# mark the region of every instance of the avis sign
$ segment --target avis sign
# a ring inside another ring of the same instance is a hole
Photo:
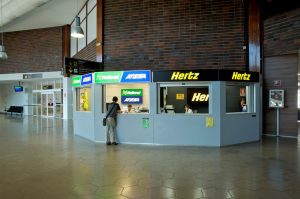
[[[143,103],[142,99],[143,91],[142,89],[121,89],[121,103],[124,104],[141,104]]]

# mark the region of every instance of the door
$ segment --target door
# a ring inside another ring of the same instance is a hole
[[[264,133],[276,135],[276,113],[275,109],[269,108],[268,103],[269,89],[281,89],[285,90],[285,107],[280,110],[280,135],[297,137],[298,133],[297,118],[298,114],[297,109],[297,88],[298,54],[292,54],[290,55],[276,56],[264,58],[264,117]],[[278,86],[274,83],[276,80],[280,80],[282,84]]]
[[[50,92],[48,93],[42,93],[41,96],[41,116],[46,117],[54,117],[56,115],[55,102],[54,92]]]

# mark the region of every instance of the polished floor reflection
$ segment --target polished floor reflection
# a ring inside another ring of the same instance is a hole
[[[0,115],[0,199],[11,199],[94,199],[151,198],[155,199],[166,198],[184,198],[188,199],[199,198],[221,199],[226,198],[251,199],[300,199],[300,146],[296,139],[284,139],[266,138],[261,142],[221,148],[193,147],[151,146],[129,145],[107,146],[103,144],[94,143],[73,135],[72,123],[68,121],[29,117],[20,118]]]

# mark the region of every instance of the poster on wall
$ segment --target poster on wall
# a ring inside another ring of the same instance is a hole
[[[278,90],[270,90],[269,93],[269,107],[274,108],[283,108],[284,106],[284,90],[280,90],[276,89]]]

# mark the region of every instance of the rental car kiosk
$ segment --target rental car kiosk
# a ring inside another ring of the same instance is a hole
[[[223,70],[189,70],[187,71],[157,71],[153,72],[153,82],[156,82],[157,92],[157,114],[154,115],[154,122],[153,143],[158,144],[183,145],[212,146],[220,146],[236,144],[246,142],[256,141],[260,139],[259,126],[259,73]],[[192,114],[186,114],[184,108],[187,103],[192,110]]]
[[[95,110],[94,101],[95,95],[93,81],[93,74],[90,73],[85,75],[72,77],[73,97],[73,122],[74,134],[91,140],[95,140],[94,134],[95,130],[93,127],[94,127],[95,119],[95,114],[94,116]]]
[[[117,141],[121,143],[144,144],[209,146],[222,146],[260,140],[260,121],[259,73],[252,72],[225,70],[187,70],[165,71],[154,71],[151,78],[150,71],[121,71],[97,72],[92,76],[94,84],[76,86],[75,103],[79,105],[74,114],[74,133],[96,142],[105,142],[105,129],[102,125],[102,119],[106,116],[108,102],[111,103],[113,96],[117,96],[122,112],[117,119]],[[87,94],[91,107],[85,111],[83,99],[77,96],[84,96],[88,88],[92,90]],[[189,112],[184,108],[189,106]]]
[[[120,106],[122,113],[117,116],[117,138],[118,142],[129,143],[153,143],[153,125],[149,126],[150,113],[155,111],[151,109],[152,105],[150,93],[151,87],[151,72],[148,70],[138,70],[136,71],[122,71],[96,72],[95,75],[96,93],[102,93],[102,98],[96,104],[97,113],[95,114],[97,122],[95,126],[96,131],[95,134],[96,141],[105,142],[105,127],[101,126],[100,120],[105,117],[109,103],[111,103],[114,96],[118,97]]]

